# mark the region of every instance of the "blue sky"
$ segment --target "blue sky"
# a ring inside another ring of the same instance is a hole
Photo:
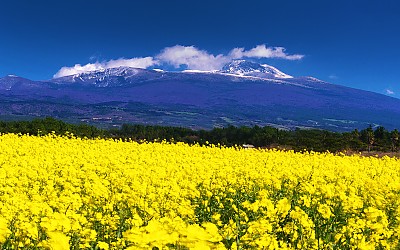
[[[369,1],[320,0],[288,1],[249,0],[209,1],[172,0],[168,1],[88,0],[51,1],[45,0],[16,0],[12,1],[2,1],[0,9],[0,76],[12,74],[36,80],[50,79],[64,67],[73,67],[79,63],[85,70],[91,67],[119,65],[129,63],[143,67],[174,69],[177,65],[187,63],[184,67],[204,69],[205,65],[215,67],[232,57],[232,51],[240,52],[238,56],[270,64],[293,76],[312,76],[334,83],[400,97],[400,2],[393,0]],[[192,58],[200,58],[201,63],[195,63]]]

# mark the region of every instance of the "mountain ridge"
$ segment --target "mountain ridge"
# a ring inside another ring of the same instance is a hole
[[[286,129],[303,128],[313,128],[337,131],[346,131],[358,128],[364,128],[371,124],[375,126],[383,125],[389,129],[400,127],[400,111],[400,100],[376,93],[346,87],[329,83],[310,77],[293,77],[271,66],[239,60],[232,62],[219,71],[197,71],[177,72],[121,67],[88,72],[42,81],[32,81],[28,79],[12,76],[0,78],[0,101],[2,105],[0,109],[0,116],[14,117],[21,116],[37,117],[50,116],[72,122],[86,122],[103,126],[118,126],[124,123],[135,123],[159,125],[170,125],[194,128],[208,128],[232,125],[239,126],[268,125]]]

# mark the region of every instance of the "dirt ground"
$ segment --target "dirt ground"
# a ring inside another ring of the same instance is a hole
[[[400,152],[385,152],[373,151],[369,152],[367,151],[359,152],[349,151],[345,151],[347,152],[343,152],[347,155],[359,154],[366,157],[370,157],[369,156],[381,158],[385,156],[391,157],[395,157],[400,159]]]

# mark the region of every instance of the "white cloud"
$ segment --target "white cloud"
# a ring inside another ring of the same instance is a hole
[[[125,66],[139,68],[146,68],[161,64],[163,63],[171,65],[177,68],[183,66],[193,70],[218,70],[233,59],[250,58],[277,58],[289,60],[301,60],[305,55],[295,54],[291,55],[286,53],[284,47],[268,47],[264,44],[255,47],[249,50],[245,50],[245,48],[233,48],[227,55],[221,54],[215,55],[211,54],[204,50],[200,50],[194,46],[186,46],[178,45],[164,48],[159,54],[154,57],[145,57],[126,59],[124,58],[102,62],[89,63],[85,65],[76,64],[72,67],[62,67],[53,77],[59,77],[97,70]]]
[[[123,59],[111,60],[106,63],[105,64],[105,68],[109,68],[122,67],[122,66],[126,67],[143,68],[147,68],[158,64],[158,62],[156,59],[155,61],[153,57],[143,57],[145,58],[141,58]]]
[[[299,60],[303,58],[305,56],[298,54],[290,55],[285,52],[286,49],[282,47],[268,47],[264,44],[260,45],[258,45],[255,47],[247,51],[243,48],[235,48],[231,51],[229,55],[233,58],[238,59],[245,57],[254,58],[277,58],[289,60]]]
[[[146,57],[142,58],[137,58],[125,59],[123,58],[115,60],[111,60],[106,62],[89,63],[85,65],[76,64],[72,67],[63,67],[53,76],[54,78],[71,75],[92,71],[118,67],[122,67],[122,66],[126,67],[143,68],[147,68],[151,66],[157,65],[159,63],[152,57]]]
[[[338,76],[334,74],[332,74],[328,76],[329,78],[334,80],[339,78],[338,77]]]
[[[394,95],[395,93],[395,92],[389,89],[386,89],[385,91],[387,95]]]
[[[76,64],[72,67],[63,67],[53,76],[54,78],[59,77],[77,74],[85,72],[99,70],[105,68],[99,63],[90,63],[82,66],[81,64]]]
[[[188,69],[205,70],[214,70],[221,69],[223,65],[227,63],[229,60],[227,57],[221,54],[215,56],[203,50],[200,50],[193,46],[185,46],[177,45],[172,47],[168,47],[162,50],[161,53],[156,56],[156,58],[163,62],[170,64],[177,68],[183,65],[187,66]]]
[[[266,45],[259,45],[247,51],[243,48],[235,48],[230,51],[228,55],[221,54],[217,55],[209,54],[207,51],[201,50],[193,46],[185,46],[178,45],[165,48],[156,58],[163,62],[173,65],[177,68],[184,64],[188,69],[205,70],[219,70],[227,63],[233,59],[240,59],[245,57],[252,58],[279,58],[289,60],[299,60],[305,56],[296,54],[292,55],[288,55],[283,47],[266,47]]]

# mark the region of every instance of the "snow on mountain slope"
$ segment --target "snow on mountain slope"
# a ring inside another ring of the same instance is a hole
[[[100,69],[102,70],[93,71],[57,78],[55,78],[48,81],[60,84],[69,84],[76,83],[84,85],[93,85],[97,87],[111,87],[122,86],[126,85],[142,80],[149,79],[153,77],[159,77],[162,73],[161,71],[149,70],[137,68],[127,67],[116,67],[118,68]]]
[[[233,61],[225,65],[220,72],[223,73],[238,74],[236,75],[254,76],[264,78],[282,78],[286,79],[289,78],[293,78],[293,77],[287,74],[286,74],[272,66],[265,64],[259,64],[257,63],[244,60],[233,60]]]
[[[309,86],[300,84],[293,81],[289,82],[285,81],[294,78],[286,74],[271,66],[264,64],[263,65],[245,60],[235,60],[224,66],[222,70],[210,71],[190,70],[186,70],[178,72],[170,72],[157,69],[152,70],[124,67],[105,69],[56,78],[48,81],[59,84],[80,84],[85,86],[108,87],[126,86],[146,81],[150,81],[154,79],[166,80],[170,79],[179,80],[184,80],[186,79],[200,81],[222,82],[229,81],[266,81],[270,83],[281,84],[291,84],[308,88]]]

